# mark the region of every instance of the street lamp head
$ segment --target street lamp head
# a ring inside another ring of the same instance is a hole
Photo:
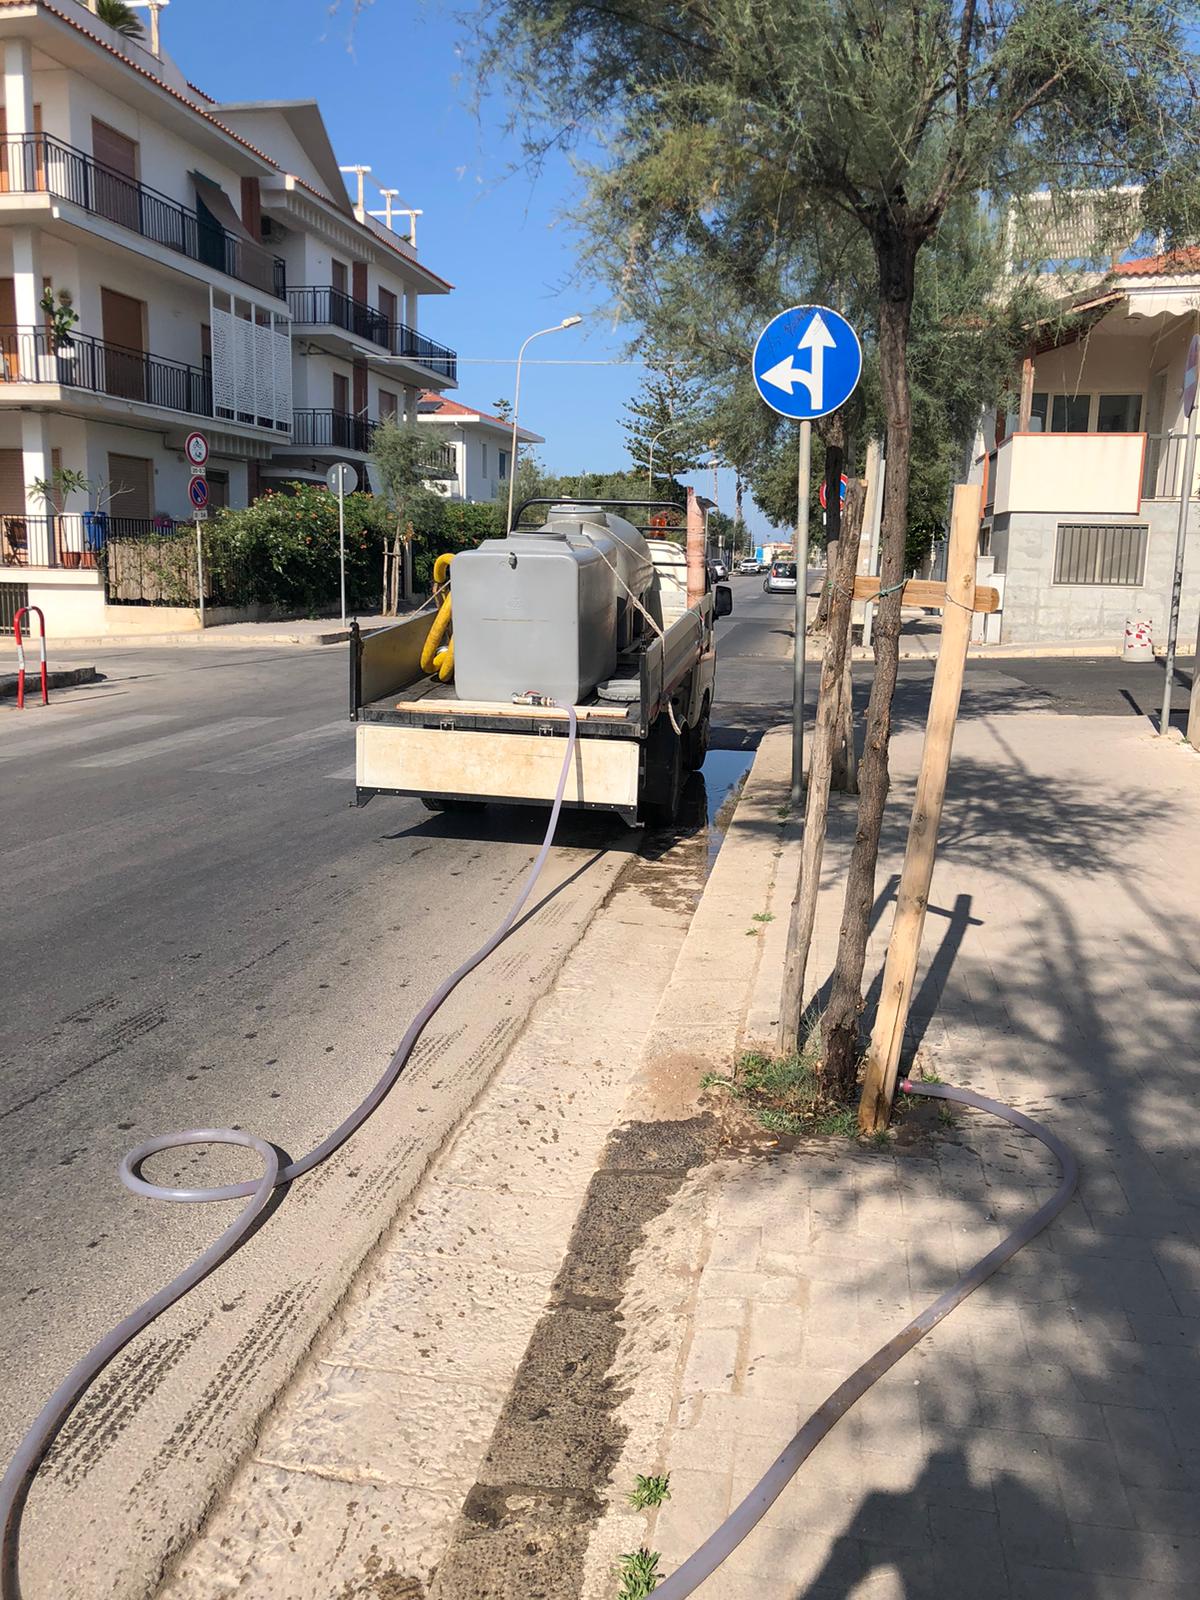
[[[573,314],[564,318],[560,324],[560,327],[565,329],[579,324],[583,319],[581,315],[577,314]]]

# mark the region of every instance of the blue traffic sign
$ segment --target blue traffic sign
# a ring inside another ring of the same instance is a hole
[[[862,371],[862,349],[856,332],[843,316],[825,306],[796,306],[779,314],[764,328],[756,343],[751,367],[760,396],[777,413],[796,420],[812,420],[838,409],[854,391]]]
[[[191,477],[189,488],[189,496],[192,506],[198,510],[205,508],[208,504],[209,498],[209,491],[206,479],[200,476]]]

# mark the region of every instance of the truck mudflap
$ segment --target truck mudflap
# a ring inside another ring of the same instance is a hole
[[[361,721],[356,728],[356,782],[360,793],[395,793],[435,799],[472,799],[510,803],[552,803],[562,768],[562,742],[557,734],[498,733],[447,727],[417,727]],[[642,746],[634,739],[580,738],[563,803],[575,807],[616,811],[631,820],[637,813]]]

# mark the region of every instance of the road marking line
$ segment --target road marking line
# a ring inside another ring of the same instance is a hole
[[[234,774],[251,774],[285,764],[309,753],[319,744],[338,735],[352,737],[353,727],[346,718],[335,721],[278,740],[236,757],[202,763],[203,770]]]
[[[116,767],[147,761],[196,743],[233,736],[279,721],[279,717],[243,717],[186,728],[175,733],[96,756],[83,759],[73,764],[83,767]]]
[[[107,738],[120,738],[126,732],[159,725],[175,719],[167,714],[133,714],[110,717],[99,723],[78,717],[53,722],[37,727],[5,729],[6,736],[0,756],[0,763],[43,753],[53,754],[60,750],[66,751],[85,743],[94,743]],[[15,739],[6,737],[11,732]]]
[[[352,762],[346,766],[325,774],[325,778],[329,780],[345,781],[354,781],[356,774],[356,764]]]

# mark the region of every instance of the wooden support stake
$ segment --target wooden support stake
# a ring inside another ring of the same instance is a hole
[[[1035,365],[1032,355],[1026,355],[1023,360],[1018,413],[1018,431],[1026,432],[1030,431],[1035,377]]]
[[[901,596],[902,605],[938,609],[944,604],[946,589],[944,585],[934,580],[908,580],[904,585]],[[1000,600],[999,591],[991,586],[976,586],[972,584],[973,593],[968,602],[969,608],[982,613],[993,613],[999,609]],[[880,587],[880,580],[877,576],[857,575],[854,581],[854,600],[875,600]]]
[[[982,504],[981,485],[958,485],[955,490],[948,550],[945,610],[928,715],[926,735],[892,931],[887,954],[881,996],[868,1054],[858,1120],[860,1131],[868,1134],[887,1125],[894,1094],[906,1023],[911,1002],[931,881],[972,622],[977,540]]]

